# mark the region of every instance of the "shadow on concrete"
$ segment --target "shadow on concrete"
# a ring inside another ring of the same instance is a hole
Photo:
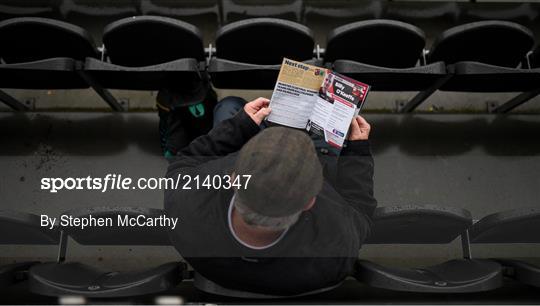
[[[408,155],[431,156],[445,156],[460,155],[472,150],[476,145],[481,145],[483,137],[483,133],[487,128],[487,123],[486,119],[479,117],[443,115],[432,115],[419,117],[413,115],[403,117],[394,132],[402,152]]]
[[[128,136],[124,134],[124,125],[124,119],[120,114],[70,113],[60,115],[44,113],[37,114],[29,113],[27,114],[12,114],[0,117],[0,140],[2,144],[0,151],[0,155],[56,154],[75,155],[109,155],[121,152],[126,149]]]

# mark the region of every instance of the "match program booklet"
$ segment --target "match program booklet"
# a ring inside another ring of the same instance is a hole
[[[271,99],[270,104],[272,111],[267,120],[274,123],[295,128],[305,129],[310,133],[316,134],[324,138],[327,143],[338,148],[343,147],[352,119],[360,112],[370,88],[370,86],[324,68],[318,67],[284,58]]]

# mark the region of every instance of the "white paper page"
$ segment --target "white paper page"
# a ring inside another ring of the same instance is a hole
[[[325,140],[330,143],[337,146],[342,147],[348,132],[349,127],[357,108],[353,105],[335,101],[333,105],[332,111],[326,123],[325,130]]]
[[[313,109],[326,69],[287,59],[284,58],[271,100],[270,105],[272,111],[266,120],[279,124],[296,128],[306,128],[307,123]]]
[[[272,111],[267,120],[276,123],[296,128],[305,128],[309,117],[310,117],[316,97],[317,97],[315,92],[302,88],[293,86],[279,82],[278,81],[271,99],[271,105]]]
[[[360,111],[357,105],[362,105],[370,86],[327,70],[321,87],[318,93],[314,108],[307,127],[308,131],[324,136],[326,142],[336,147],[342,147],[348,132],[352,118]]]

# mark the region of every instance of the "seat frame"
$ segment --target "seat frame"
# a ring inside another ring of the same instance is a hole
[[[410,113],[437,90],[446,91],[455,91],[452,87],[452,81],[465,77],[486,77],[493,76],[499,79],[496,81],[504,83],[504,79],[500,79],[501,75],[507,79],[511,79],[513,74],[532,76],[531,83],[535,82],[540,83],[540,68],[532,68],[530,58],[533,52],[530,52],[525,55],[524,61],[522,61],[522,68],[511,68],[500,66],[496,66],[474,61],[462,61],[447,65],[448,76],[436,83],[430,88],[420,93],[414,97],[406,104],[397,109],[403,113]],[[509,112],[519,106],[532,99],[540,94],[540,85],[535,87],[531,85],[525,88],[518,88],[521,93],[500,105],[493,104],[492,102],[487,103],[487,111],[490,113],[500,114]],[[482,88],[467,90],[458,90],[462,92],[504,92],[504,90],[499,91],[495,90],[484,91]],[[463,25],[446,30],[442,35],[453,35],[458,27],[468,26]],[[426,62],[426,57],[430,51],[424,50],[424,62]],[[480,71],[477,73],[470,73],[469,70],[473,68]],[[483,23],[492,23],[495,21],[482,21],[474,24]],[[505,88],[501,86],[494,86],[497,88]]]
[[[537,224],[540,217],[540,210],[537,208],[525,208],[521,209],[516,209],[494,213],[484,217],[473,224],[470,231],[473,245],[494,243],[499,244],[530,243],[536,244],[540,242],[540,238],[537,231],[533,230],[537,228],[528,228],[528,224]],[[540,287],[540,267],[534,265],[521,260],[505,258],[494,258],[493,260],[501,264],[504,268],[504,275],[516,280],[521,283],[537,287]],[[523,227],[527,228],[527,235],[517,237]],[[504,236],[499,236],[502,231]],[[515,230],[519,231],[517,234]]]
[[[502,286],[503,276],[503,270],[501,266],[494,261],[482,259],[473,259],[471,248],[471,242],[469,232],[470,224],[463,232],[458,235],[461,242],[462,258],[460,259],[421,269],[397,269],[401,272],[413,272],[422,271],[427,274],[435,275],[438,268],[452,262],[465,267],[470,264],[473,265],[483,265],[492,270],[490,274],[485,276],[478,280],[467,284],[448,282],[444,281],[428,284],[412,281],[406,284],[406,279],[401,277],[397,274],[378,272],[377,274],[384,278],[383,283],[379,280],[372,278],[371,270],[378,267],[385,268],[369,261],[357,260],[356,273],[365,272],[361,275],[357,274],[356,279],[371,286],[397,291],[436,293],[456,293],[479,292],[491,290],[498,288]],[[372,241],[371,244],[380,244],[385,242]],[[438,211],[444,211],[447,209],[438,207]],[[432,209],[429,207],[421,207],[423,208]],[[403,242],[407,244],[412,242]],[[387,208],[391,210],[394,208]],[[456,209],[450,209],[451,211]]]
[[[307,296],[326,292],[334,289],[340,286],[343,282],[327,287],[299,294],[286,296],[276,295],[271,295],[238,290],[226,288],[206,278],[200,274],[195,271],[193,276],[194,286],[198,289],[206,293],[223,296],[230,297],[249,299],[281,299],[299,297]]]
[[[90,88],[94,89],[99,96],[111,107],[113,111],[120,111],[124,110],[120,103],[111,95],[109,91],[98,84],[88,79],[81,73],[83,64],[79,59],[60,57],[55,58],[49,58],[35,61],[0,64],[0,69],[16,69],[30,73],[37,71],[50,71],[72,73],[77,77],[82,79],[82,85],[66,89]],[[28,17],[20,17],[7,20],[3,22],[8,24],[16,21],[23,22],[27,22],[43,24],[54,24],[55,27],[59,27],[65,29],[69,32],[77,31],[80,28],[72,24],[48,18]],[[32,107],[18,100],[4,91],[0,90],[0,101],[7,105],[15,111],[27,111],[32,110]],[[78,35],[88,41],[93,46],[94,44],[89,34],[82,28],[83,34]],[[49,88],[35,88],[38,89],[65,89],[60,85]],[[61,67],[56,67],[53,65],[57,61]],[[95,55],[99,55],[99,50],[95,50]]]
[[[61,290],[55,287],[47,287],[49,283],[54,285],[54,282],[49,282],[45,279],[41,279],[41,277],[33,275],[31,270],[29,271],[30,287],[30,291],[34,292],[38,294],[55,296],[60,295],[73,294],[91,297],[102,297],[106,298],[132,296],[133,292],[125,292],[135,288],[143,294],[156,293],[151,289],[153,288],[164,287],[172,284],[177,281],[181,281],[190,277],[186,264],[182,262],[177,263],[180,274],[174,274],[173,271],[169,271],[160,282],[151,284],[154,287],[150,288],[138,288],[137,282],[132,286],[119,289],[115,288],[108,289],[98,288],[88,288],[84,292],[73,290],[66,288]],[[58,246],[58,250],[57,261],[44,264],[50,265],[54,264],[61,265],[66,263],[66,259],[68,244],[68,239],[71,235],[60,227],[60,236]],[[122,212],[126,211],[118,211],[119,207],[90,207],[85,210],[90,211],[93,209],[97,209],[107,213],[111,211]],[[103,273],[99,279],[94,281],[103,281],[110,276],[114,276],[114,272]],[[140,208],[134,208],[143,211],[148,211],[152,209]],[[171,263],[162,264],[161,267],[173,264]],[[125,207],[128,211],[134,207]],[[71,215],[72,211],[63,213]],[[165,245],[161,243],[159,245]]]

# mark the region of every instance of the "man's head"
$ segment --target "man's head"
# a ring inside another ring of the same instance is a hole
[[[252,175],[246,189],[244,185],[236,191],[235,207],[242,216],[246,223],[275,230],[287,228],[296,222],[301,212],[310,208],[314,204],[314,199],[319,192],[323,183],[322,169],[312,141],[304,132],[282,127],[272,127],[264,130],[244,145],[240,152],[235,165],[235,175]]]

